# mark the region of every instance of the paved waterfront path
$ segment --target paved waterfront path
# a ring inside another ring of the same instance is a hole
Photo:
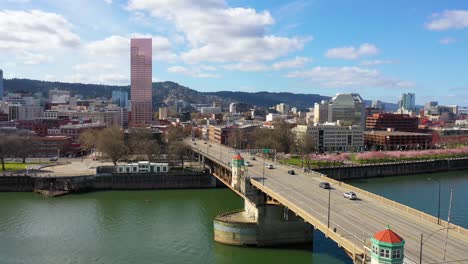
[[[317,187],[323,178],[313,173],[304,173],[296,170],[297,175],[290,175],[286,172],[292,168],[278,164],[274,164],[275,168],[271,170],[263,167],[263,159],[257,157],[256,161],[249,160],[250,155],[243,155],[253,166],[248,168],[248,175],[252,177],[252,184],[299,215],[325,233],[329,232],[329,238],[339,242],[348,250],[354,249],[363,251],[364,245],[369,246],[369,239],[374,233],[383,229],[388,225],[406,240],[405,253],[407,257],[406,263],[419,263],[420,243],[421,232],[428,238],[423,244],[423,263],[468,263],[468,234],[449,230],[447,241],[445,262],[443,258],[445,245],[446,229],[441,226],[403,210],[401,206],[392,206],[384,202],[376,196],[364,195],[365,191],[357,192],[359,200],[351,201],[343,198],[343,192],[349,191],[346,184],[335,183],[330,193],[330,228],[327,228],[329,191]],[[213,143],[204,144],[202,141],[188,142],[194,150],[205,155],[214,161],[226,164],[233,156],[232,149]],[[336,234],[330,233],[336,227]],[[265,170],[265,179],[261,177]],[[265,164],[273,163],[267,160]],[[349,241],[353,246],[347,245]]]

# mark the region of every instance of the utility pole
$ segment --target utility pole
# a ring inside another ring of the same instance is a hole
[[[330,217],[331,203],[330,205],[331,199],[331,187],[327,190],[329,191],[328,200],[328,214],[327,223],[327,227],[330,228]]]
[[[452,201],[453,189],[451,189],[450,192],[450,200],[448,213],[447,226],[444,249],[443,260],[445,263],[446,256],[446,252],[448,236],[450,221],[451,209],[452,205]]]
[[[423,248],[423,233],[421,233],[420,244],[420,249],[419,260],[419,264],[422,264],[422,258],[423,250],[422,252]]]

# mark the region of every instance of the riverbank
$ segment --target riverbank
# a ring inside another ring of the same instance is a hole
[[[355,179],[382,177],[418,174],[424,173],[443,172],[462,170],[468,170],[468,158],[453,158],[451,159],[427,160],[383,163],[359,165],[343,165],[339,166],[313,169],[316,171],[336,180],[343,181]]]
[[[214,188],[223,186],[217,179],[207,172],[183,171],[173,171],[173,172],[162,174],[112,174],[68,177],[43,177],[21,176],[0,176],[0,192],[36,192],[52,196],[56,196],[55,194],[63,195],[68,193],[110,190],[144,190],[167,189],[191,189]]]

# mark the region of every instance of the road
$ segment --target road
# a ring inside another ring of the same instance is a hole
[[[250,160],[250,154],[245,154],[243,158],[252,164],[248,169],[248,174],[252,177],[257,178],[260,183],[276,194],[286,199],[295,206],[326,225],[328,220],[328,199],[330,193],[330,228],[336,228],[337,233],[363,248],[373,234],[386,228],[387,225],[406,240],[405,253],[408,262],[419,263],[420,243],[421,232],[426,237],[433,235],[423,243],[423,263],[468,263],[468,236],[449,231],[447,242],[445,262],[443,261],[446,229],[441,230],[441,226],[428,221],[419,219],[402,210],[388,207],[375,199],[364,197],[360,198],[359,193],[357,195],[359,199],[354,201],[343,198],[343,193],[348,191],[338,184],[329,191],[318,187],[321,178],[310,173],[303,173],[296,170],[297,175],[290,175],[286,172],[292,168],[274,163],[274,169],[264,168],[263,164],[273,164],[272,161],[265,161],[258,156],[256,161]],[[187,141],[190,145],[216,161],[229,162],[234,154],[229,148],[213,143],[206,144],[198,140],[193,142]],[[264,171],[264,181],[261,179]]]

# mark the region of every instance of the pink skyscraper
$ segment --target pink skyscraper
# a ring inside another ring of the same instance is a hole
[[[135,39],[131,39],[131,126],[143,126],[152,122],[152,39],[148,38],[137,38]]]

